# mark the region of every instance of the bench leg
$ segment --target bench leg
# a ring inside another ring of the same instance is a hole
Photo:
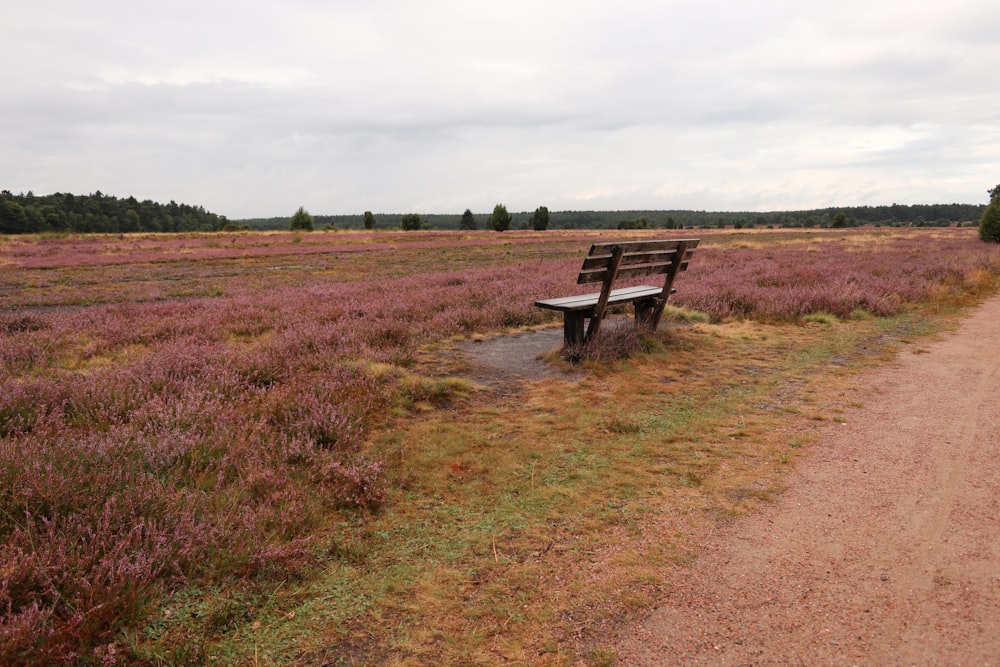
[[[655,331],[658,326],[663,307],[665,300],[661,298],[653,298],[634,302],[635,316],[635,321],[637,326],[644,327]]]
[[[591,341],[596,335],[600,328],[603,319],[603,315],[592,314],[584,336],[584,341]]]
[[[655,304],[654,308],[652,312],[650,322],[654,331],[659,327],[668,298],[662,297],[654,300]]]
[[[573,312],[566,312],[564,315],[564,343],[566,346],[581,345],[584,341],[584,322],[585,318],[581,313]]]

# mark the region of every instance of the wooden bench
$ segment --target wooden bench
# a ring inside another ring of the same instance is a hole
[[[601,292],[536,301],[535,306],[564,312],[564,338],[566,346],[584,344],[595,336],[609,306],[626,303],[634,303],[636,325],[657,329],[668,297],[674,291],[673,284],[679,271],[685,270],[699,239],[679,239],[593,244],[585,260],[577,280],[577,284],[602,283]],[[650,275],[664,275],[662,287],[644,285],[614,289],[616,281]],[[584,321],[589,318],[590,322],[584,333]]]

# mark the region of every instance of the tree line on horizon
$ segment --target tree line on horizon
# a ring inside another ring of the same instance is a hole
[[[834,207],[793,211],[751,212],[724,212],[681,210],[575,211],[550,211],[542,205],[534,211],[508,212],[504,205],[498,204],[491,213],[474,214],[469,208],[461,214],[373,213],[366,210],[363,215],[311,215],[315,229],[391,229],[414,230],[422,229],[457,230],[491,229],[501,231],[508,229],[607,229],[790,228],[852,227],[862,225],[927,227],[977,224],[987,205],[949,204]],[[241,219],[234,221],[241,226],[257,230],[289,230],[289,217]]]
[[[217,231],[229,228],[239,228],[222,216],[206,211],[203,207],[173,202],[163,204],[148,200],[139,201],[132,197],[120,199],[100,192],[84,195],[61,193],[39,196],[31,193],[15,195],[4,189],[0,194],[0,234],[42,233],[49,232],[102,233]]]
[[[510,212],[500,203],[492,213],[475,214],[468,208],[461,214],[374,214],[369,210],[360,215],[316,215],[311,217],[315,229],[496,229],[595,229],[782,228],[844,227],[863,225],[896,226],[948,226],[958,224],[976,225],[987,205],[950,204],[835,207],[794,211],[752,212],[723,212],[680,210],[580,211],[550,211],[542,205],[534,211]],[[59,232],[92,233],[169,232],[256,230],[289,230],[289,217],[257,218],[231,220],[196,206],[171,202],[164,204],[130,197],[121,199],[98,192],[87,195],[60,193],[38,196],[30,192],[16,195],[4,189],[0,194],[0,234]]]

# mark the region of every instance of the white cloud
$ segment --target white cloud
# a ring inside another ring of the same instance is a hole
[[[870,203],[980,201],[1000,177],[1000,93],[988,80],[1000,64],[999,9],[987,0],[932,0],[929,4],[771,0],[737,5],[719,0],[486,2],[384,0],[286,3],[189,0],[174,3],[40,0],[8,10],[0,67],[7,94],[0,110],[0,187],[18,190],[101,192],[195,203],[232,217],[283,215],[304,204],[313,212],[489,210],[500,200],[513,210],[584,208],[770,209]]]

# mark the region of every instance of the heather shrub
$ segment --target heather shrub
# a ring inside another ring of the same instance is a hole
[[[317,378],[295,379],[269,397],[269,422],[275,425],[286,436],[302,438],[319,448],[353,452],[361,443],[371,413],[387,403],[388,395],[378,381],[357,370],[342,368]]]
[[[37,316],[30,314],[10,314],[0,313],[0,335],[4,334],[9,335],[22,332],[27,332],[43,330],[49,327],[48,322]]]
[[[161,591],[184,578],[289,576],[311,558],[307,534],[328,508],[377,510],[386,494],[382,465],[356,454],[374,417],[389,398],[389,386],[357,370],[337,367],[301,374],[294,359],[285,359],[285,370],[269,372],[272,381],[260,383],[259,367],[248,373],[244,354],[229,354],[217,345],[181,340],[163,344],[160,354],[143,357],[132,364],[58,378],[19,379],[0,398],[4,438],[0,443],[0,562],[8,563],[0,590],[0,662],[46,664],[70,655],[85,656],[112,641],[120,628],[138,622]]]
[[[0,373],[5,373],[13,375],[27,373],[38,367],[44,367],[50,364],[54,358],[56,343],[50,338],[23,334],[19,335],[5,336],[0,339]]]
[[[291,371],[288,361],[279,347],[272,345],[264,345],[259,347],[240,350],[230,352],[227,356],[228,367],[236,374],[242,384],[249,389],[265,389],[274,385],[282,383],[289,379]]]
[[[813,245],[803,244],[773,250],[747,249],[718,250],[710,247],[699,248],[688,270],[681,278],[672,304],[705,312],[714,322],[729,319],[754,319],[767,322],[794,321],[810,313],[823,312],[845,319],[858,309],[876,316],[893,316],[909,305],[928,299],[937,286],[944,285],[961,292],[963,277],[974,267],[987,267],[992,274],[1000,273],[1000,255],[994,251],[969,246],[967,237],[947,235],[930,242],[925,235],[915,234],[889,243],[872,243],[861,252],[847,241],[827,241]]]
[[[0,590],[0,660],[5,664],[53,664],[73,656],[84,663],[89,649],[112,640],[118,628],[143,616],[159,585],[178,577],[196,551],[204,533],[191,512],[170,502],[163,481],[140,466],[120,464],[122,460],[133,461],[128,442],[120,432],[83,436],[51,433],[49,438],[29,443],[26,438],[12,438],[3,445],[0,483],[6,491],[0,499],[0,561],[6,564]],[[33,632],[24,632],[28,622]],[[36,448],[26,453],[27,444]]]
[[[27,384],[0,376],[0,381],[3,381],[4,395],[0,399],[0,439],[15,435],[32,431],[39,418],[45,411],[55,409],[55,407],[38,401],[38,393],[34,385]]]
[[[387,497],[387,489],[383,472],[384,466],[382,462],[370,460],[364,457],[358,457],[353,460],[345,461],[331,461],[317,471],[316,481],[332,491],[331,496],[334,500],[334,506],[373,511],[381,507]]]

